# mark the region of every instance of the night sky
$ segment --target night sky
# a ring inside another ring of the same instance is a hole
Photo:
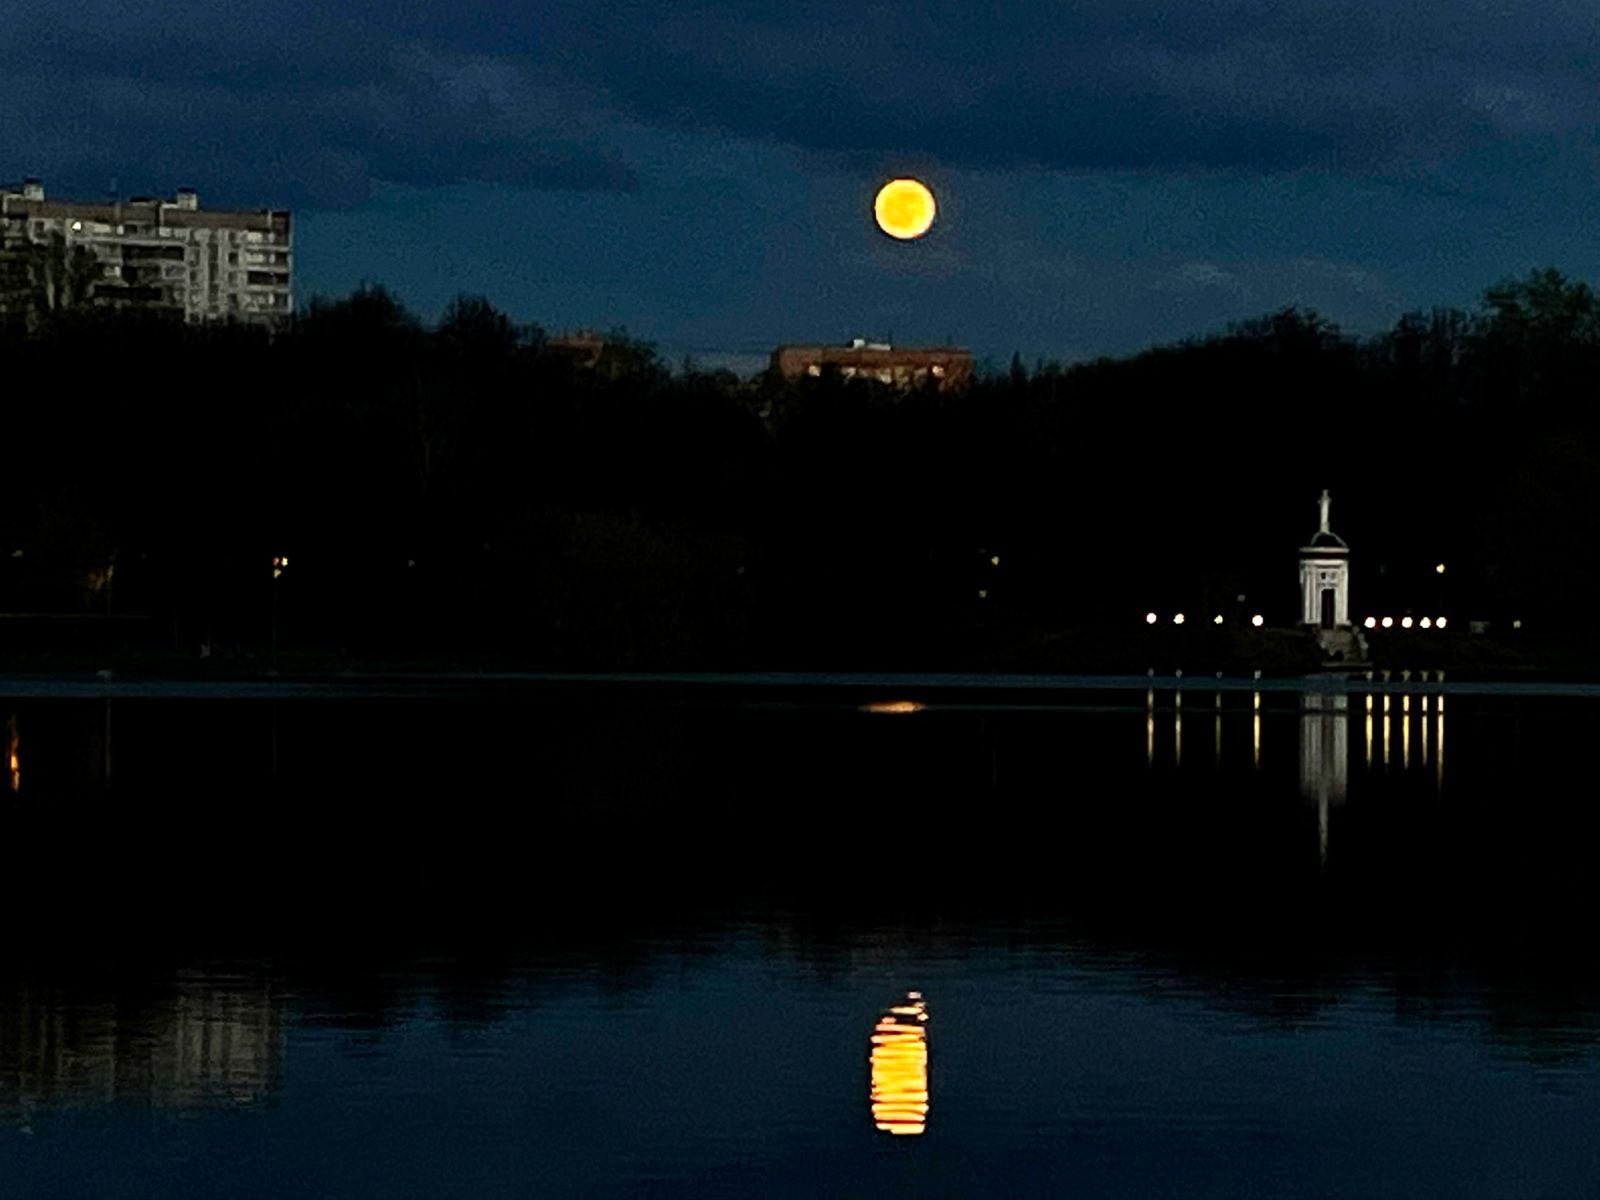
[[[1590,281],[1600,272],[1600,7],[1591,0],[1262,0],[1184,5],[1165,0],[1016,1],[998,8],[953,2],[672,3],[460,0],[280,0],[255,6],[202,0],[8,0],[0,41],[7,107],[0,177],[40,176],[55,196],[162,194],[192,184],[206,206],[289,206],[298,212],[297,290],[302,298],[381,281],[430,319],[458,291],[481,292],[516,317],[554,328],[622,325],[669,353],[754,367],[774,343],[867,335],[914,343],[956,339],[983,355],[1069,358],[1123,353],[1293,304],[1310,306],[1358,333],[1379,330],[1406,308],[1473,304],[1486,284],[1548,264]],[[940,223],[919,243],[896,244],[873,229],[869,205],[877,182],[907,172],[928,180],[941,200]]]

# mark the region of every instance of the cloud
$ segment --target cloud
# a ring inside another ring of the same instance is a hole
[[[617,131],[630,126],[718,134],[784,144],[858,165],[925,159],[960,168],[1029,168],[1081,172],[1276,174],[1311,169],[1426,186],[1465,186],[1451,164],[1504,161],[1497,148],[1535,145],[1540,155],[1592,149],[1600,126],[1600,92],[1593,85],[1600,10],[1591,0],[1526,0],[1514,7],[1459,0],[1231,0],[1180,6],[1165,0],[1016,0],[998,10],[958,0],[819,0],[803,6],[769,0],[552,0],[512,7],[499,0],[352,0],[243,6],[212,0],[11,0],[0,33],[0,75],[8,81],[7,173],[32,171],[80,188],[145,169],[151,188],[182,179],[212,191],[322,206],[359,203],[376,183],[492,182],[537,189],[624,191],[641,185],[638,171],[618,148]]]
[[[0,29],[0,73],[8,82],[6,175],[37,174],[59,193],[99,194],[116,178],[124,191],[164,192],[188,184],[215,202],[339,208],[363,203],[379,183],[427,186],[474,182],[577,191],[628,191],[639,186],[636,171],[605,139],[581,93],[542,66],[393,40],[290,8],[278,25],[250,29],[207,22],[205,11],[137,21],[20,20]]]
[[[1242,299],[1250,299],[1252,290],[1234,274],[1212,263],[1201,261],[1189,261],[1180,265],[1168,276],[1155,282],[1160,290],[1179,292],[1201,292],[1219,290]]]
[[[804,6],[703,3],[679,7],[607,6],[618,17],[593,16],[581,28],[607,49],[587,55],[576,39],[563,46],[617,105],[638,121],[730,132],[858,158],[927,154],[951,165],[1140,172],[1277,172],[1307,168],[1390,176],[1470,152],[1486,141],[1537,132],[1567,136],[1595,130],[1600,114],[1592,67],[1572,47],[1596,45],[1600,8],[1567,0],[1528,0],[1513,12],[1454,0],[1244,0],[1177,6],[1165,0],[1018,1],[999,10],[956,2],[858,4],[819,0]]]

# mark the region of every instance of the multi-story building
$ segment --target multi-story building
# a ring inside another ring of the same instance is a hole
[[[971,378],[973,361],[969,350],[955,347],[916,348],[894,347],[886,343],[871,343],[859,338],[847,346],[785,345],[774,350],[771,359],[772,368],[785,378],[795,379],[807,376],[820,376],[826,368],[834,368],[843,378],[867,378],[899,388],[913,388],[931,385],[941,390],[964,387]]]
[[[195,191],[181,188],[172,200],[141,199],[86,202],[47,199],[41,182],[31,179],[14,188],[0,186],[0,249],[50,243],[59,235],[69,252],[80,246],[93,254],[101,270],[92,290],[95,304],[163,310],[191,321],[229,319],[270,324],[288,317],[293,310],[291,221],[289,212],[201,210]]]

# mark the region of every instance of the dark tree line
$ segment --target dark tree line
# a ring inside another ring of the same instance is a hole
[[[261,652],[277,619],[284,647],[372,657],[488,656],[535,665],[959,666],[1023,631],[1130,629],[1147,608],[1295,619],[1294,551],[1315,528],[1317,493],[1332,490],[1334,526],[1353,545],[1356,608],[1561,626],[1582,623],[1600,601],[1596,380],[1600,373],[1600,306],[1590,288],[1548,271],[1489,289],[1480,310],[1406,314],[1383,336],[1353,338],[1311,312],[1289,309],[1206,338],[1072,367],[1016,362],[959,393],[909,392],[829,375],[798,382],[669,369],[644,345],[613,335],[593,362],[465,296],[429,327],[377,287],[311,306],[281,331],[183,324],[71,304],[71,265],[44,250],[7,270],[13,295],[59,278],[58,303],[15,306],[0,336],[0,611],[137,615],[149,640],[182,651]]]

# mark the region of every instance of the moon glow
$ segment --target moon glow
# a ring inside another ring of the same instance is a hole
[[[878,191],[874,204],[874,215],[879,228],[886,234],[899,240],[913,240],[927,233],[935,218],[936,204],[931,191],[920,181],[908,178],[897,178],[887,182]]]

